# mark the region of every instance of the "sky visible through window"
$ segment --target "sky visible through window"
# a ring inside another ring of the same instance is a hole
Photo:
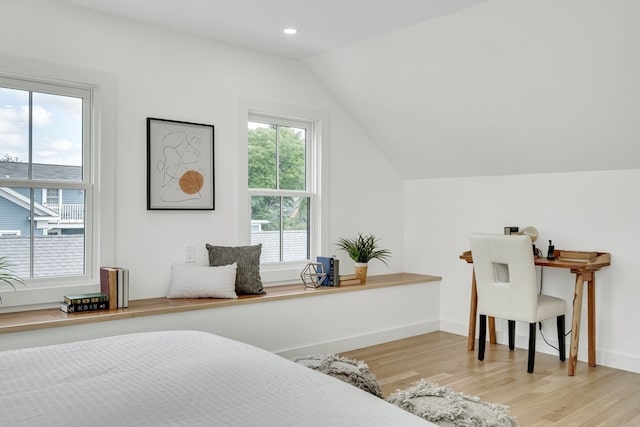
[[[73,97],[48,94],[33,92],[33,163],[82,166],[82,99]],[[29,158],[29,108],[28,91],[5,88],[0,88],[0,160],[6,157],[15,161],[28,162]]]

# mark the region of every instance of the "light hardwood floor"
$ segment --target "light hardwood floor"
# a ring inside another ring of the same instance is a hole
[[[466,394],[480,397],[485,401],[509,406],[511,415],[515,416],[521,426],[640,426],[640,374],[599,366],[591,369],[585,362],[579,362],[574,377],[567,376],[567,362],[560,362],[558,357],[536,352],[535,369],[533,374],[526,373],[527,351],[520,348],[511,353],[505,345],[487,345],[485,361],[477,361],[477,352],[466,351],[466,337],[442,332],[434,332],[379,345],[342,353],[343,356],[365,361],[378,380],[386,397],[396,390],[412,386],[423,378]]]

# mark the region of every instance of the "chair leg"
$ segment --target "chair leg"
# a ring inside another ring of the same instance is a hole
[[[512,352],[513,351],[515,347],[515,321],[509,320],[508,321],[508,332],[509,348]]]
[[[483,361],[485,353],[486,335],[487,315],[479,315],[479,331],[478,354],[478,360]]]
[[[530,323],[529,332],[529,337],[528,360],[528,366],[527,373],[533,373],[534,369],[535,356],[536,338],[536,323]]]
[[[559,357],[561,361],[565,361],[566,357],[565,342],[565,317],[566,316],[562,315],[557,317],[557,328],[559,348]]]

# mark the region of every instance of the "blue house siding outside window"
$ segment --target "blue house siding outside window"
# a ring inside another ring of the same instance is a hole
[[[3,197],[0,197],[0,211],[2,214],[0,217],[0,235],[10,235],[14,233],[20,236],[30,235],[29,211]]]
[[[53,235],[84,234],[84,210],[85,198],[83,190],[73,189],[34,189],[35,227],[33,236]],[[30,224],[30,196],[31,188],[3,187],[0,190],[0,236],[14,235],[25,236],[31,235]],[[73,169],[68,175],[79,174],[80,167],[54,165],[54,169]],[[0,162],[0,174],[7,174],[10,169],[15,169],[15,164],[12,168],[7,166],[7,162]],[[47,203],[44,194],[56,193],[55,204]],[[41,165],[43,170],[47,170],[49,165]]]

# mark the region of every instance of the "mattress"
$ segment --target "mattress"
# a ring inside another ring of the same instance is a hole
[[[0,352],[0,423],[3,427],[20,426],[321,426],[427,426],[432,424],[351,385],[256,347],[205,332],[187,331],[163,331],[118,336],[58,345]]]

